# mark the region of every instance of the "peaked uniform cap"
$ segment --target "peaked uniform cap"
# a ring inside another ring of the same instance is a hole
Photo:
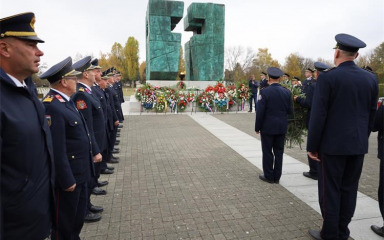
[[[270,78],[277,79],[283,75],[284,73],[279,68],[275,67],[269,67],[267,70],[267,72]]]
[[[356,52],[361,48],[365,48],[366,46],[366,44],[364,42],[357,38],[351,35],[342,33],[341,34],[337,34],[335,37],[335,39],[337,43],[336,47],[333,49],[338,49],[350,52]]]
[[[38,37],[34,29],[35,17],[34,13],[30,12],[26,12],[0,19],[0,38],[12,37],[29,40],[38,42],[43,43],[44,41]]]
[[[69,57],[53,66],[41,75],[40,76],[41,79],[46,79],[51,83],[53,83],[65,77],[70,76],[75,76],[81,73],[73,69],[72,64],[72,59],[73,58]]]
[[[99,60],[96,58],[92,60],[91,63],[94,67],[94,69],[100,69],[103,67],[99,66]]]
[[[314,65],[315,69],[319,71],[323,71],[330,68],[328,65],[321,62],[315,62]]]
[[[74,63],[72,67],[77,71],[81,72],[85,72],[86,71],[95,69],[95,65],[94,67],[91,63],[91,57],[89,56],[86,57],[80,60],[75,63]]]

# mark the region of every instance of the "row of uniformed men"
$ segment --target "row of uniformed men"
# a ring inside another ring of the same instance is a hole
[[[104,211],[102,207],[93,205],[90,200],[91,193],[104,196],[107,192],[99,187],[108,185],[108,181],[98,181],[101,173],[110,174],[114,173],[114,168],[108,166],[107,162],[118,163],[118,159],[111,154],[119,151],[114,148],[118,131],[124,119],[122,113],[121,104],[124,100],[120,81],[121,75],[112,68],[102,73],[97,59],[92,60],[90,55],[73,64],[70,56],[53,66],[39,77],[50,81],[51,89],[43,100],[45,107],[46,118],[51,129],[56,169],[56,221],[53,235],[59,239],[70,239],[78,237],[81,231],[84,221],[89,222],[98,221],[102,218],[98,213]]]

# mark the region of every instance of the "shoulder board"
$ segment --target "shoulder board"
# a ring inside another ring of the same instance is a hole
[[[52,102],[53,98],[53,96],[51,95],[47,95],[43,100],[43,102],[48,102],[48,103]]]
[[[337,68],[338,67],[333,67],[328,69],[327,69],[322,72],[328,72]]]
[[[85,87],[80,87],[78,90],[78,91],[83,92],[85,91],[84,88]]]

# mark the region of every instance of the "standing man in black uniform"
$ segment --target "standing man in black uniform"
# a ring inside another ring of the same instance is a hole
[[[302,91],[305,95],[307,93],[307,89],[310,85],[314,78],[313,77],[314,70],[310,68],[307,68],[305,71],[305,76],[306,78],[302,84]]]
[[[374,127],[374,131],[378,131],[378,157],[380,160],[380,175],[379,179],[378,198],[380,212],[382,216],[382,217],[384,221],[384,100],[382,100],[378,109],[375,119]],[[380,236],[384,237],[384,227],[380,227],[372,224],[371,228],[374,232]]]
[[[56,217],[52,235],[52,239],[80,239],[79,235],[83,226],[87,207],[88,193],[87,184],[94,170],[93,166],[90,135],[86,126],[85,121],[76,108],[74,103],[69,97],[76,92],[77,76],[80,72],[73,70],[72,65],[72,59],[69,57],[53,66],[40,76],[41,79],[46,79],[50,82],[51,86],[50,90],[43,100],[46,110],[46,117],[50,126],[52,137],[54,153],[54,159],[56,170]]]
[[[261,90],[258,103],[258,107],[256,116],[255,129],[256,134],[261,134],[261,141],[263,156],[263,170],[264,174],[259,176],[260,179],[269,183],[279,183],[282,172],[282,166],[284,149],[285,135],[287,131],[288,121],[288,115],[292,113],[292,109],[291,92],[279,84],[283,73],[279,68],[271,67],[267,70],[270,80],[270,86]]]
[[[72,98],[76,105],[76,107],[83,115],[91,137],[92,143],[93,163],[94,161],[96,175],[92,176],[88,186],[89,190],[89,200],[88,204],[90,212],[87,213],[85,220],[86,222],[97,221],[101,219],[100,215],[91,213],[92,208],[96,207],[91,204],[90,197],[91,193],[98,195],[105,195],[106,191],[97,186],[97,177],[100,163],[102,160],[101,149],[103,149],[103,144],[105,144],[105,122],[103,110],[100,102],[92,91],[91,87],[95,81],[95,72],[93,71],[94,67],[91,63],[91,57],[88,56],[73,64],[73,68],[77,71],[82,72],[80,76],[80,81],[77,85],[77,92],[72,97]],[[98,212],[102,211],[101,207],[97,207],[93,212]]]
[[[0,239],[9,240],[32,239],[44,239],[49,237],[51,229],[54,211],[54,179],[53,150],[50,130],[46,120],[43,105],[37,98],[35,86],[30,76],[38,71],[39,62],[43,53],[36,44],[44,42],[37,35],[34,30],[35,17],[34,13],[28,12],[0,19],[0,113],[1,117],[0,126],[0,150],[1,154],[0,163],[0,190]]]
[[[303,107],[307,109],[307,113],[306,126],[308,130],[312,101],[317,79],[321,72],[325,71],[325,70],[330,68],[329,66],[323,63],[319,62],[315,62],[314,65],[316,70],[315,71],[315,78],[308,81],[308,79],[304,82],[307,84],[305,97],[304,98],[299,96],[294,96],[294,100],[298,103]],[[309,172],[303,172],[303,176],[316,180],[318,179],[318,171],[319,163],[308,156],[309,170]],[[308,72],[310,72],[309,69]]]
[[[269,86],[268,79],[266,77],[267,73],[263,72],[260,74],[261,81],[260,79],[259,87],[260,85],[260,90]]]
[[[321,163],[318,182],[319,201],[323,219],[323,225],[321,231],[309,230],[310,235],[317,239],[348,239],[350,232],[348,227],[355,210],[358,186],[363,164],[364,156],[368,151],[368,139],[373,126],[377,106],[378,84],[376,76],[358,67],[354,62],[358,55],[359,48],[367,47],[365,43],[353,36],[346,34],[338,34],[335,38],[337,43],[334,54],[334,63],[336,67],[320,75],[317,81],[313,100],[308,133],[307,149],[309,157]]]
[[[252,95],[249,99],[249,111],[247,112],[252,112],[252,107],[254,101],[255,110],[256,112],[257,100],[257,96],[258,88],[259,84],[258,83],[255,79],[255,77],[252,73],[250,80],[249,81],[249,90],[250,90]]]
[[[94,67],[93,71],[95,72],[95,81],[92,87],[91,86],[92,91],[98,99],[100,102],[104,113],[104,117],[105,123],[107,125],[107,101],[104,91],[98,84],[101,80],[101,68],[98,64],[98,60],[96,57],[91,63]],[[108,146],[107,135],[107,126],[104,129],[105,131],[105,138],[104,142],[103,147],[104,148],[100,149],[102,154],[102,161],[99,165],[98,174],[97,178],[101,177],[100,176],[100,173],[105,174],[111,174],[115,172],[113,170],[108,168],[106,161],[107,157],[106,154]],[[106,185],[105,182],[99,182],[98,180],[98,186],[102,185]]]

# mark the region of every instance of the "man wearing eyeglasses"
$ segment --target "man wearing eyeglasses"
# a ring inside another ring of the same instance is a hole
[[[76,108],[74,102],[69,98],[76,92],[77,82],[77,76],[80,72],[75,71],[72,67],[72,59],[69,57],[53,66],[40,76],[41,79],[46,79],[50,82],[51,88],[43,100],[46,110],[46,118],[50,127],[52,136],[54,153],[54,158],[56,173],[56,215],[52,235],[52,239],[80,239],[79,235],[83,226],[86,213],[88,198],[88,189],[87,185],[93,169],[90,134],[89,133],[82,115]]]
[[[53,151],[50,130],[44,116],[44,107],[37,97],[36,89],[32,81],[31,75],[38,72],[40,59],[43,53],[36,44],[45,42],[37,36],[34,29],[35,19],[34,13],[28,12],[0,19],[0,113],[1,117],[0,126],[0,150],[1,154],[0,161],[0,190],[0,239],[12,240],[25,239],[44,239],[49,237],[53,218],[54,196]]]

